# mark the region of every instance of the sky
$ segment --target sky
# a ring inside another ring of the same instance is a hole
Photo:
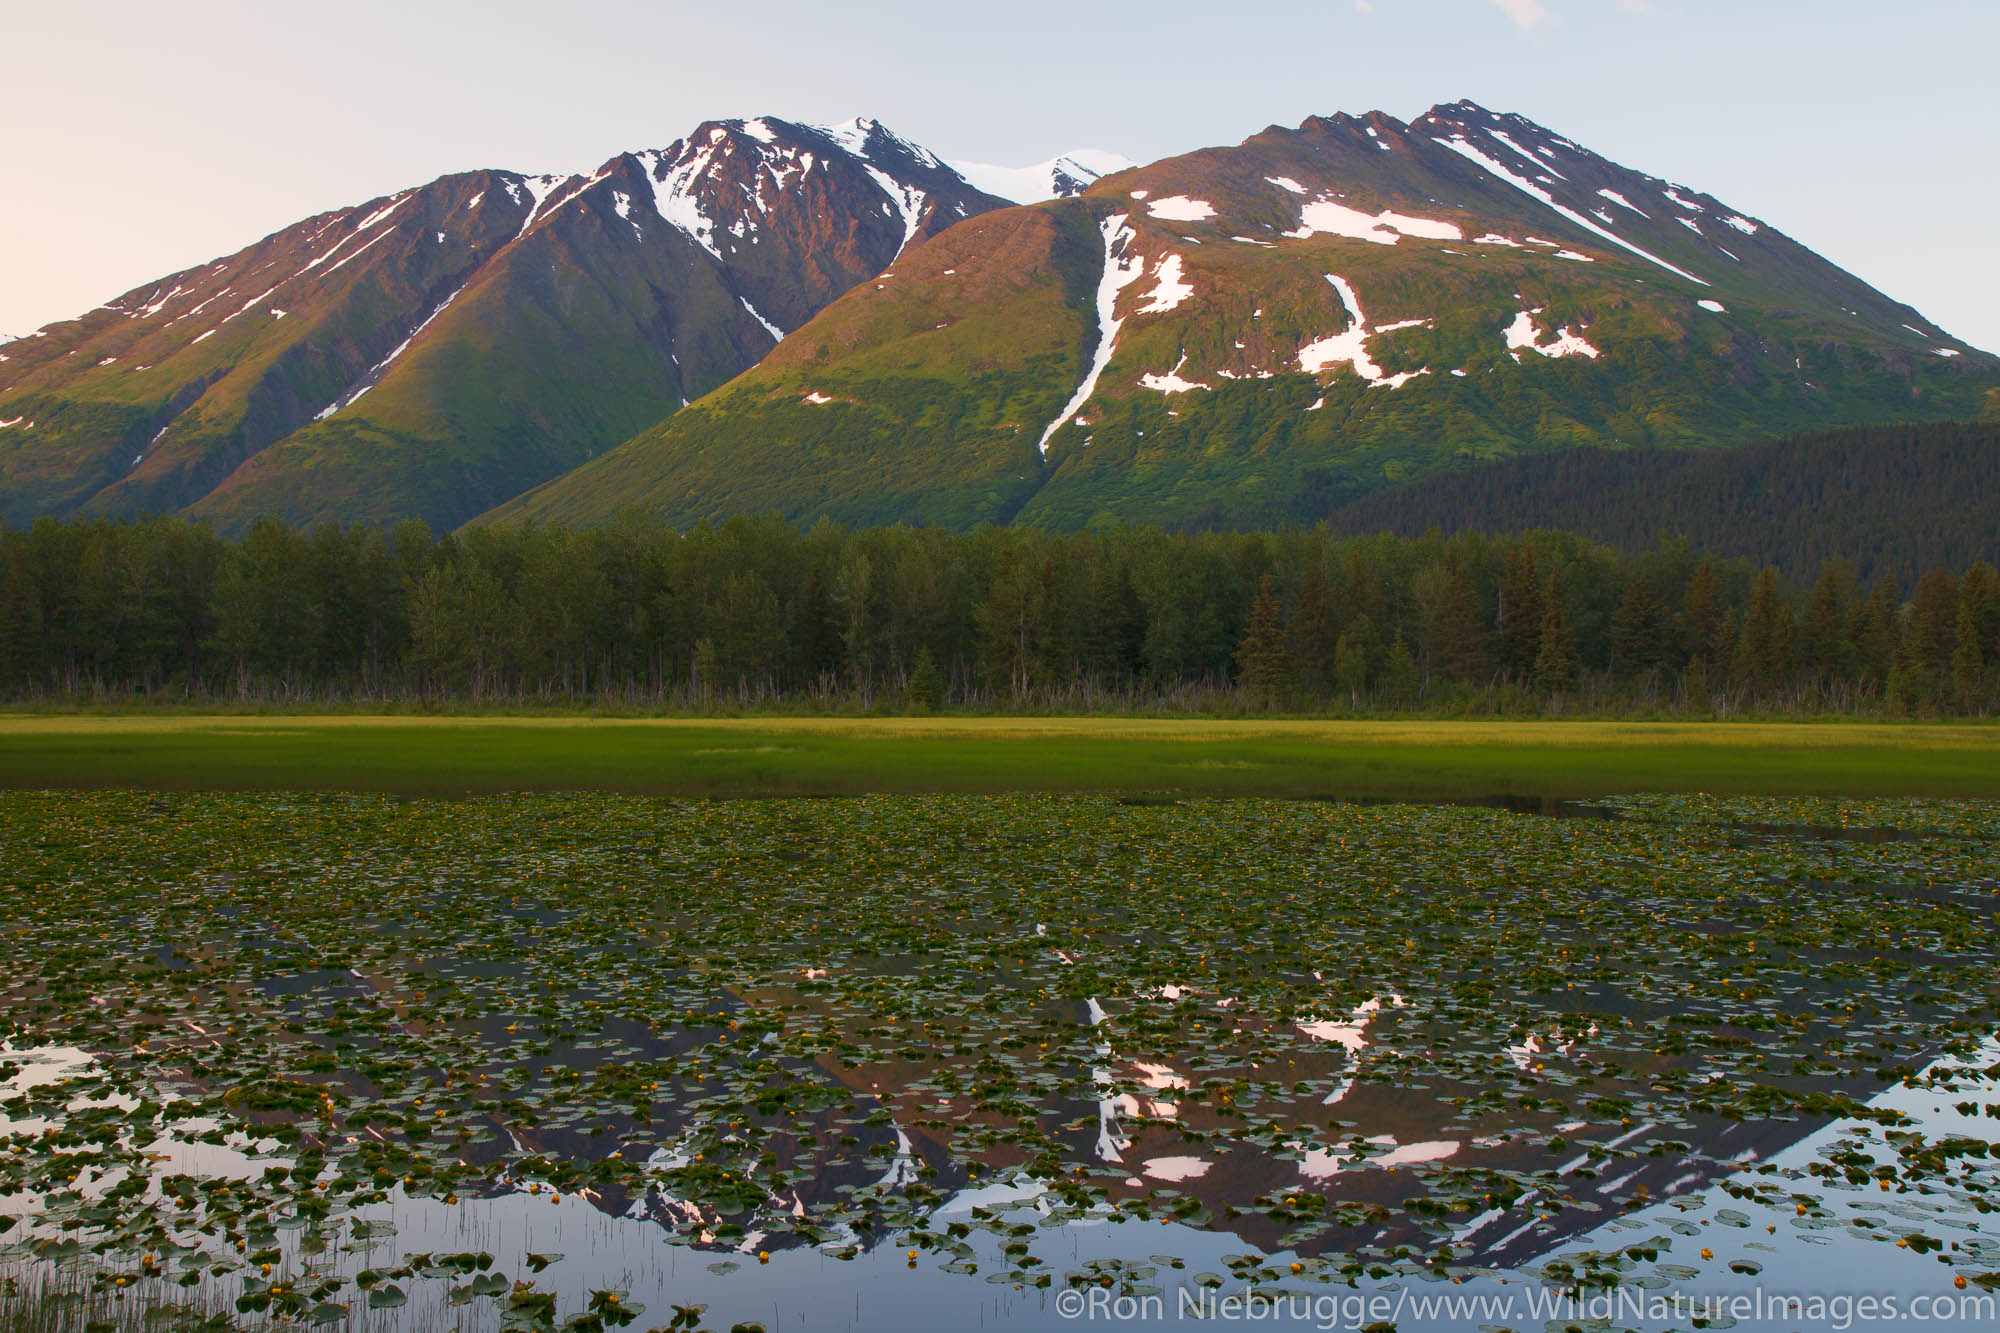
[[[286,0],[0,0],[0,45],[9,53],[0,90],[0,334],[23,335],[164,275],[230,253],[298,219],[467,168],[586,172],[620,151],[663,146],[706,119],[767,114],[819,124],[869,114],[948,159],[1022,165],[1086,146],[1146,161],[1338,111],[1384,110],[1404,120],[1459,97],[1525,115],[1622,164],[1690,185],[1777,227],[1973,344],[2000,351],[2000,171],[1995,171],[1992,51],[2000,47],[2000,4],[1978,0],[1261,0],[1261,4],[1012,0],[1003,5],[894,0],[682,4],[657,0],[356,0],[308,5]]]

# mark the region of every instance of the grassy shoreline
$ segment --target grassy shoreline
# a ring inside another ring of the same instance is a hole
[[[2000,725],[1764,722],[1484,721],[1352,721],[1067,717],[775,717],[682,719],[249,713],[209,714],[0,714],[0,787],[129,787],[198,790],[344,790],[446,795],[512,790],[591,790],[709,796],[945,791],[1176,792],[1190,794],[1578,797],[1647,789],[1778,795],[2000,797]]]

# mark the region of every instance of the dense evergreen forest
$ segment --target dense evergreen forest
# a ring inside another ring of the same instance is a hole
[[[842,529],[746,518],[681,534],[636,516],[602,529],[481,528],[437,539],[421,526],[296,529],[265,520],[235,543],[180,520],[55,522],[0,532],[0,688],[13,701],[211,701],[504,706],[1091,709],[1506,712],[1787,710],[1903,714],[1993,713],[2000,690],[2000,575],[1987,563],[1863,585],[1837,560],[1800,586],[1774,571],[1671,543],[1630,556],[1573,535],[1336,538],[1328,529],[1172,535],[1145,528],[1058,536],[1029,530]]]
[[[1870,427],[1819,433],[1733,449],[1699,451],[1575,449],[1465,467],[1311,514],[1343,533],[1394,532],[1413,537],[1431,529],[1521,532],[1545,527],[1571,531],[1634,554],[1666,538],[1683,538],[1697,549],[1773,565],[1792,578],[1809,582],[1827,559],[1850,559],[1864,583],[1886,574],[1908,587],[1928,570],[2000,558],[2000,421]]]

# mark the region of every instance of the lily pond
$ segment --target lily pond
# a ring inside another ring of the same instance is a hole
[[[449,800],[99,792],[0,795],[0,1281],[152,1308],[170,1302],[247,1328],[927,1330],[1214,1325],[1579,1328],[1858,1327],[1873,1300],[1941,1327],[1986,1325],[2000,1281],[2000,1087],[2000,808],[1991,803],[1634,797],[1550,808],[1232,799],[963,796],[703,801],[560,794]]]

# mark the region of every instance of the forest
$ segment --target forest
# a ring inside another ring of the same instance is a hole
[[[2000,556],[2000,420],[1980,422],[1918,423],[1816,432],[1737,448],[1700,450],[1575,448],[1461,467],[1335,507],[1305,505],[1305,521],[1328,520],[1336,532],[1421,534],[1433,527],[1515,532],[1557,527],[1635,554],[1665,537],[1681,537],[1698,549],[1774,565],[1794,579],[1809,583],[1825,560],[1849,559],[1865,584],[1886,573],[1908,586],[1931,569]]]
[[[0,532],[0,691],[18,706],[219,703],[490,708],[568,706],[698,711],[746,709],[1526,714],[1764,711],[1885,715],[1991,715],[2000,701],[2000,577],[1988,562],[1860,583],[1849,564],[1829,559],[1808,582],[1673,541],[1630,555],[1571,534],[1337,537],[1328,527],[1228,534],[1128,529],[1062,535],[1022,529],[796,528],[773,515],[677,532],[636,513],[603,528],[481,527],[437,538],[420,525],[295,528],[267,519],[233,542],[183,520],[41,522]]]

